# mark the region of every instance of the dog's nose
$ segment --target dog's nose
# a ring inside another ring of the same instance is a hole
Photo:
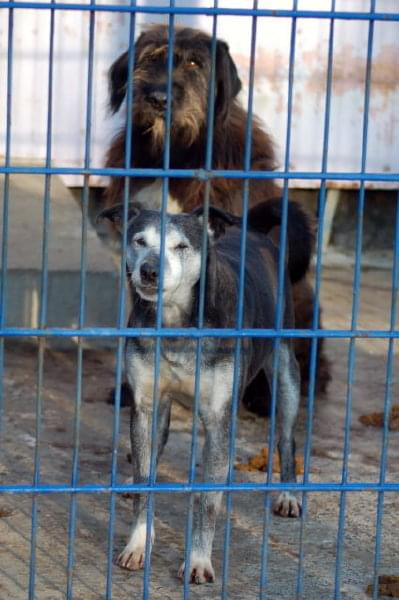
[[[167,95],[166,91],[157,90],[153,90],[147,95],[147,99],[150,104],[156,108],[160,109],[164,109],[166,108],[167,100]]]
[[[148,284],[153,284],[157,282],[159,272],[158,267],[159,266],[152,262],[146,262],[141,265],[140,270],[140,274],[142,282]]]

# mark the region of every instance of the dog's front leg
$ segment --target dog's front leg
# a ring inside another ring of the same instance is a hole
[[[152,404],[152,400],[141,398],[140,394],[135,394],[135,400],[131,412],[131,435],[133,478],[134,483],[148,483],[150,472],[151,448]],[[133,494],[133,522],[128,542],[118,559],[119,566],[131,570],[137,570],[144,567],[147,526],[147,494]],[[157,455],[158,459],[166,442],[169,425],[170,409],[170,402],[169,398],[162,398],[160,404],[158,418]],[[154,527],[152,523],[151,540],[151,547],[154,540]]]
[[[291,345],[282,342],[280,348],[278,375],[278,415],[280,434],[278,445],[281,475],[280,479],[282,483],[296,482],[295,459],[295,445],[294,432],[300,397],[300,379],[299,368]],[[274,513],[284,517],[299,517],[301,513],[301,504],[289,490],[280,493],[274,505]]]
[[[148,483],[150,471],[151,445],[151,411],[148,405],[149,403],[137,396],[131,410],[131,435],[133,478],[134,483]],[[146,514],[147,496],[143,494],[134,494],[133,499],[133,522],[129,539],[124,549],[118,558],[118,562],[119,566],[131,570],[137,570],[144,567],[146,536]],[[151,537],[151,545],[154,537],[154,529],[152,526]]]
[[[205,439],[203,453],[203,480],[207,483],[225,483],[228,471],[229,407],[231,399],[231,393],[224,397],[213,397],[209,403],[204,402],[201,411],[201,415],[205,431]],[[212,547],[214,538],[216,517],[221,505],[223,493],[219,492],[200,493],[199,504],[194,514],[192,545],[190,556],[190,568],[189,582],[199,584],[214,581],[215,575],[211,560]],[[179,577],[184,580],[185,562],[179,569]]]

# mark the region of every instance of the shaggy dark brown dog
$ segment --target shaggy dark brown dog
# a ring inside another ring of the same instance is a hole
[[[201,31],[189,28],[175,28],[172,85],[172,104],[170,142],[170,167],[182,169],[204,168],[206,152],[209,85],[211,75],[211,38]],[[150,28],[140,35],[135,46],[133,85],[131,167],[161,168],[163,164],[165,140],[165,113],[167,98],[168,27],[157,25]],[[244,170],[245,138],[247,114],[236,98],[242,86],[226,42],[217,39],[216,48],[212,169],[231,170]],[[204,203],[206,181],[193,178],[173,178],[169,179],[168,211],[188,212]],[[210,203],[239,216],[242,210],[243,179],[214,177],[210,181]],[[276,165],[272,141],[255,117],[252,124],[251,169],[269,172],[275,169]],[[117,59],[110,69],[111,108],[116,113],[125,99],[128,83],[128,52]],[[161,181],[148,178],[130,178],[130,196],[148,208],[159,208],[161,200]],[[294,296],[300,299],[296,306],[296,324],[298,328],[308,328],[312,321],[313,291],[307,281],[303,280],[294,286]],[[252,207],[265,200],[281,195],[281,191],[272,179],[256,179],[249,182],[249,203]],[[122,169],[125,165],[126,128],[123,128],[111,144],[105,166]],[[110,207],[123,199],[124,177],[112,177],[106,192],[106,206]],[[253,384],[246,397],[246,403],[251,409],[261,413],[265,411],[264,381],[260,392],[257,383]],[[297,340],[297,351],[303,382],[307,382],[309,370],[309,340]],[[319,343],[317,391],[324,391],[330,378],[328,364]]]
[[[208,89],[211,73],[211,38],[201,31],[185,28],[176,30],[175,37],[172,94],[171,144],[170,167],[192,169],[204,167],[206,150]],[[163,166],[167,77],[168,27],[155,26],[140,35],[135,47],[135,61],[133,89],[133,108],[132,166],[154,168]],[[235,99],[242,86],[226,43],[218,40],[216,50],[216,69],[212,164],[212,169],[243,169],[246,120],[246,112]],[[210,203],[236,214],[241,214],[243,181],[239,179],[213,178],[211,182]],[[169,195],[179,203],[180,211],[187,212],[203,203],[206,183],[197,179],[171,178],[169,182]],[[255,118],[253,122],[251,154],[251,170],[272,171],[276,167],[272,143]],[[128,71],[128,54],[124,53],[110,69],[111,107],[113,111],[118,111],[126,94]],[[273,180],[250,181],[250,202],[252,206],[270,197],[277,197],[280,192]],[[126,132],[124,128],[110,145],[106,167],[125,167],[125,156]],[[120,201],[124,183],[123,177],[113,178],[106,192],[107,205],[111,206]],[[134,178],[131,182],[132,194],[155,181],[147,178]]]

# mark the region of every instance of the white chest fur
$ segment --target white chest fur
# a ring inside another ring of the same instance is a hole
[[[174,356],[174,360],[170,360],[171,357],[161,356],[158,389],[161,398],[168,394],[172,399],[180,396],[193,398],[195,389],[195,351],[186,353],[181,352]],[[233,359],[208,367],[202,366],[200,370],[200,386],[201,402],[203,406],[208,405],[208,410],[219,411],[225,404],[231,400],[234,368]],[[154,389],[154,362],[153,357],[145,357],[128,352],[126,358],[127,374],[135,395],[135,400],[151,409]]]
[[[152,210],[161,210],[162,202],[162,179],[158,178],[152,183],[144,187],[131,198],[132,201],[140,203],[145,209]],[[177,214],[182,212],[182,209],[178,201],[168,192],[166,212],[173,214]]]

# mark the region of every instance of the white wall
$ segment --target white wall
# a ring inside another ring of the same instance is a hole
[[[12,116],[12,156],[25,161],[43,159],[46,155],[46,135],[49,34],[50,15],[48,10],[18,10],[14,11]],[[52,149],[53,164],[60,166],[83,166],[86,125],[86,106],[89,12],[55,11],[53,120]],[[367,21],[340,20],[335,22],[332,102],[328,168],[334,171],[356,171],[360,170],[365,73],[368,27]],[[297,19],[297,33],[290,165],[293,170],[320,170],[322,157],[329,20]],[[399,23],[376,22],[375,27],[367,163],[367,171],[399,171]],[[257,25],[255,112],[262,118],[277,145],[281,165],[284,161],[287,115],[287,94],[291,19],[275,18],[258,18]],[[111,118],[107,110],[107,70],[114,59],[127,48],[129,29],[129,14],[98,12],[95,16],[95,42],[93,111],[90,166],[101,168],[109,141],[121,122],[121,116]],[[227,40],[244,84],[242,100],[245,104],[252,19],[249,17],[218,16],[217,36]],[[8,13],[3,9],[0,13],[0,155],[4,154],[8,25]],[[212,31],[212,17],[201,16],[194,17],[177,17],[175,21]],[[336,9],[369,11],[369,0],[336,0]],[[331,0],[299,0],[299,8],[329,10]],[[292,0],[259,0],[259,8],[292,8]],[[377,12],[393,12],[399,9],[397,0],[377,0]],[[219,0],[220,7],[252,7],[252,0]],[[144,22],[166,21],[167,17],[139,15],[137,19],[137,32]],[[213,0],[177,0],[177,5],[213,6]],[[139,0],[138,4],[169,5],[168,0]],[[80,183],[79,178],[69,176],[65,181],[71,185]],[[307,187],[310,182],[292,182]]]

